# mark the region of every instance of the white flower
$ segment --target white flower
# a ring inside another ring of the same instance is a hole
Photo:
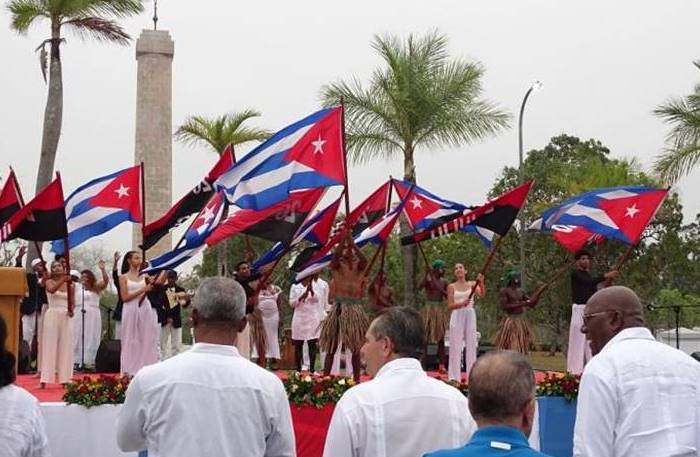
[[[308,383],[312,382],[312,377],[309,375],[307,375],[304,379],[305,382],[310,382]]]
[[[345,379],[340,379],[338,382],[339,385],[344,385],[346,384]]]

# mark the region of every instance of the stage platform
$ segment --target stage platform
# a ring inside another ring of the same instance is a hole
[[[63,397],[64,389],[62,385],[54,384],[48,384],[44,390],[40,388],[39,378],[35,375],[18,375],[16,384],[30,392],[33,395],[41,402],[61,402]],[[76,380],[85,376],[92,376],[96,377],[101,375],[98,373],[77,373],[73,376]],[[447,374],[434,371],[428,373],[431,377],[447,379]],[[281,379],[285,379],[290,371],[283,370],[277,370],[273,372]],[[535,371],[536,381],[538,382],[543,379],[546,373],[542,371]],[[361,382],[369,380],[369,376],[362,376]],[[113,373],[104,373],[108,376],[118,376]]]

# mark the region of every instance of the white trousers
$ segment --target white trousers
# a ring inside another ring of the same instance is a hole
[[[182,328],[176,328],[171,324],[169,323],[161,327],[160,340],[160,344],[161,360],[165,360],[169,357],[179,354],[182,350]]]
[[[30,315],[22,315],[22,320],[23,340],[31,346],[31,342],[34,336],[35,328],[36,323],[37,330],[41,329],[42,319],[42,315],[38,313],[38,322],[34,321],[37,319],[37,313],[34,313]],[[40,334],[36,336],[39,338],[41,332],[37,332]]]
[[[461,363],[462,353],[466,350],[465,360],[467,377],[477,357],[477,347],[478,343],[477,336],[476,314],[473,306],[452,310],[448,335],[449,339],[449,357],[448,376],[450,380],[455,380],[459,381],[461,377]]]
[[[581,374],[585,365],[592,357],[590,345],[585,336],[581,331],[583,324],[583,318],[585,305],[577,304],[573,304],[570,324],[568,345],[567,358],[567,371],[576,374]]]

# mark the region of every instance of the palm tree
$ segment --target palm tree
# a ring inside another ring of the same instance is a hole
[[[364,87],[359,80],[341,81],[324,86],[320,93],[325,106],[337,105],[340,99],[344,101],[347,120],[347,142],[351,160],[362,163],[379,157],[403,156],[404,180],[416,182],[414,155],[421,148],[435,148],[468,144],[494,134],[508,126],[510,116],[491,103],[481,98],[482,91],[481,80],[485,70],[480,64],[459,59],[450,59],[447,48],[448,38],[434,30],[421,38],[411,35],[403,42],[393,36],[375,36],[370,45],[384,61],[384,66],[375,70],[368,84]],[[415,245],[402,248],[405,303],[415,304],[416,255],[417,251]],[[401,226],[403,234],[409,230],[404,221]]]
[[[667,137],[668,147],[664,153],[657,157],[654,167],[655,172],[666,181],[672,183],[691,172],[694,167],[700,163],[700,83],[694,87],[693,93],[683,98],[674,98],[661,105],[654,110],[654,114],[660,117],[668,124],[673,126]],[[693,65],[700,71],[700,61],[696,61]]]
[[[263,141],[271,136],[271,132],[259,128],[243,126],[244,122],[252,118],[260,116],[260,112],[251,109],[247,109],[239,113],[232,113],[213,118],[195,115],[188,117],[185,121],[176,131],[174,135],[179,142],[192,146],[202,144],[206,145],[219,155],[229,146],[241,145],[253,141]],[[228,267],[228,243],[219,243],[217,250],[217,273],[226,276]]]
[[[143,8],[141,0],[12,0],[5,6],[11,15],[11,28],[21,34],[26,34],[28,30],[36,21],[45,19],[49,22],[51,35],[35,49],[39,54],[42,73],[46,82],[48,66],[48,93],[44,116],[41,151],[36,183],[37,193],[51,181],[62,126],[63,94],[62,68],[60,48],[65,42],[62,32],[66,28],[82,39],[93,39],[99,41],[127,45],[131,38],[113,18],[125,18],[142,12]],[[30,252],[28,261],[35,257],[34,246],[30,244]],[[50,49],[47,63],[47,45]]]
[[[263,141],[269,138],[271,133],[266,130],[241,125],[248,120],[261,115],[258,111],[247,109],[239,113],[225,114],[215,118],[200,116],[190,116],[185,121],[175,132],[175,138],[182,143],[190,145],[206,144],[218,154],[221,154],[228,145],[239,145],[254,141]]]

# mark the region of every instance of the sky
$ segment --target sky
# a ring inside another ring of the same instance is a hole
[[[687,0],[659,1],[464,0],[331,2],[326,0],[243,2],[200,0],[196,2],[160,0],[158,29],[169,31],[176,44],[173,66],[173,129],[191,114],[213,116],[254,107],[263,115],[251,124],[275,131],[319,109],[319,88],[329,82],[356,77],[365,82],[381,62],[369,46],[374,34],[421,34],[436,29],[449,36],[451,56],[479,62],[487,69],[483,79],[484,97],[514,115],[512,128],[493,137],[457,148],[421,149],[416,154],[418,184],[443,197],[469,204],[481,203],[503,167],[518,165],[517,114],[523,95],[535,79],[545,85],[529,98],[524,120],[525,150],[545,147],[551,137],[564,133],[602,141],[618,159],[636,157],[646,170],[663,148],[668,128],[651,111],[670,97],[689,94],[699,75],[691,62],[699,58],[696,33],[700,20],[700,2]],[[67,194],[89,180],[134,163],[136,64],[134,48],[87,42],[69,34],[63,47],[64,105],[63,129],[56,162]],[[10,14],[2,8],[0,18],[0,176],[12,164],[28,199],[33,193],[38,164],[46,91],[34,49],[48,35],[47,23],[39,23],[24,37],[10,30]],[[173,143],[173,197],[176,201],[204,175],[217,158],[204,147],[189,147]],[[403,171],[401,158],[350,167],[350,201],[359,202],[390,175],[401,177]],[[700,168],[677,183],[687,223],[700,211]],[[107,251],[128,249],[132,230],[125,225],[89,243]],[[145,3],[146,12],[121,23],[135,39],[143,28],[151,28],[152,3]]]

